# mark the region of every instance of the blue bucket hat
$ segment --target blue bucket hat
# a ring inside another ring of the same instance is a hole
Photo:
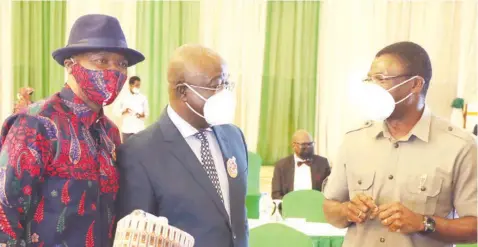
[[[53,58],[61,65],[64,66],[64,60],[81,53],[95,51],[105,51],[114,52],[124,55],[128,62],[128,66],[134,65],[144,60],[145,58],[141,53],[135,50],[128,48],[125,37],[119,22],[115,17],[99,14],[83,15],[75,22],[71,30],[67,46],[54,51],[52,54]]]

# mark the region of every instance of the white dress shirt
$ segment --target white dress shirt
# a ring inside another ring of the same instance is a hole
[[[304,164],[299,167],[297,163],[304,161],[304,160],[300,158],[295,154],[294,155],[295,166],[294,175],[294,191],[303,190],[310,190],[312,189],[312,185],[311,172],[310,166]]]
[[[218,176],[223,198],[225,209],[230,217],[230,205],[229,186],[227,174],[223,157],[222,152],[219,145],[215,135],[211,128],[208,128],[205,133],[207,138]],[[192,150],[201,164],[201,154],[200,150],[201,144],[200,140],[194,136],[199,130],[196,129],[183,119],[168,105],[167,108],[167,112],[169,117],[173,123],[177,128]]]
[[[121,129],[122,133],[129,134],[134,134],[139,132],[145,129],[145,125],[144,120],[148,117],[149,113],[149,109],[147,97],[141,93],[135,94],[131,93],[129,90],[126,94],[120,101],[117,109],[116,114],[122,117],[122,124]],[[128,108],[131,109],[132,113],[125,115],[121,114]],[[135,114],[143,114],[144,112],[145,118],[138,118]]]

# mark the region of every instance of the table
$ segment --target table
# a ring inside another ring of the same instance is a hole
[[[265,224],[270,223],[278,223],[286,225],[311,237],[314,243],[314,247],[338,247],[342,246],[343,240],[346,233],[348,229],[340,229],[326,223],[303,222],[291,221],[286,220],[278,222],[272,221],[263,221],[255,219],[249,219],[249,228],[252,229]]]

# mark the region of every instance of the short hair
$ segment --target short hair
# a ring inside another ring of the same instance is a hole
[[[130,87],[132,84],[133,86],[136,81],[141,81],[139,77],[137,76],[133,76],[129,79],[129,83]]]
[[[432,68],[430,59],[428,54],[424,48],[417,44],[412,42],[405,41],[392,44],[384,48],[377,53],[375,57],[379,57],[386,54],[394,55],[404,61],[409,74],[421,76],[425,80],[422,93],[425,97],[429,87],[429,83],[431,79],[432,75]]]

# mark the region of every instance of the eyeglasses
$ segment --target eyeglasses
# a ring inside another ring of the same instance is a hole
[[[314,146],[315,144],[315,142],[307,142],[301,143],[295,142],[293,143],[301,147],[307,147]]]
[[[363,79],[363,82],[368,83],[372,82],[376,82],[380,83],[387,80],[394,79],[402,77],[407,77],[416,76],[414,75],[407,74],[403,75],[391,75],[389,76],[381,74],[376,74],[372,75],[367,77],[368,78]]]
[[[225,81],[215,86],[217,87],[204,87],[191,84],[188,83],[189,86],[194,88],[206,90],[210,91],[214,91],[216,92],[224,90],[233,91],[235,87],[235,83],[229,81]],[[187,83],[181,83],[176,86],[182,86],[186,84]]]

